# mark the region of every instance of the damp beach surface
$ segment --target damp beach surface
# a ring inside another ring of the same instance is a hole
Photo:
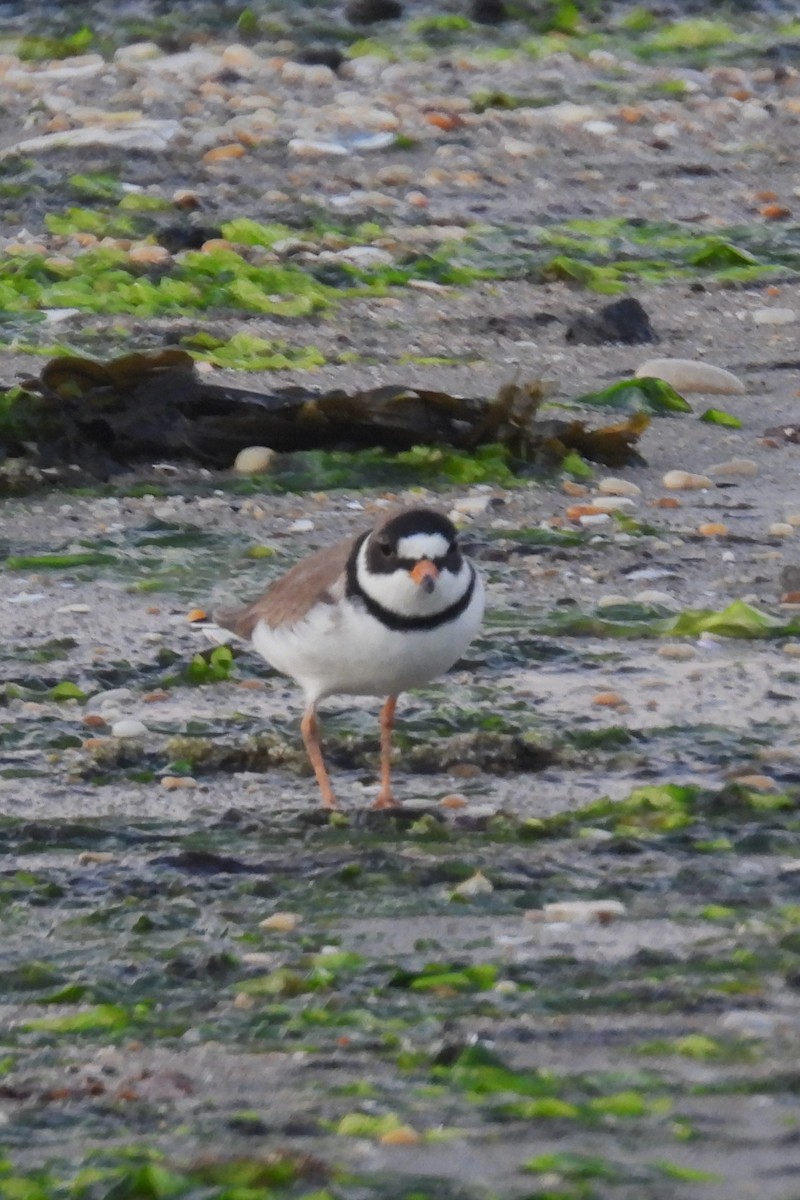
[[[265,389],[290,384],[352,390],[389,384],[492,397],[510,379],[551,381],[553,413],[614,422],[630,411],[567,405],[658,366],[692,410],[649,414],[636,465],[516,474],[510,463],[419,454],[403,468],[323,453],[251,476],[153,457],[109,478],[49,489],[25,477],[1,503],[0,950],[0,1189],[9,1195],[378,1198],[667,1197],[787,1200],[795,1188],[800,1117],[800,834],[797,732],[800,667],[796,188],[800,109],[795,26],[775,14],[671,19],[636,30],[631,9],[566,33],[513,22],[489,28],[418,4],[400,20],[336,39],[340,12],[274,8],[249,31],[192,6],[148,25],[114,45],[109,12],[96,8],[80,55],[2,59],[11,97],[1,119],[6,386],[63,348],[99,358],[180,343],[197,355],[208,378]],[[322,815],[299,735],[300,695],[243,647],[212,648],[189,615],[253,595],[305,553],[363,529],[394,502],[433,503],[452,516],[488,587],[484,631],[449,675],[400,702],[394,763],[402,813],[376,815],[377,703],[336,697],[323,705],[322,731],[342,814]],[[658,343],[606,341],[588,319],[621,294],[638,298]],[[343,49],[341,67],[299,61],[324,40]],[[218,255],[214,296],[204,290],[201,255]],[[127,146],[100,131],[127,129]]]

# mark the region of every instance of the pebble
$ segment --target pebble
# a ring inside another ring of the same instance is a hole
[[[681,359],[659,358],[648,360],[637,368],[635,374],[636,378],[653,377],[662,379],[680,392],[697,392],[711,394],[743,394],[746,389],[742,381],[729,371],[704,362]]]
[[[379,1139],[382,1144],[389,1145],[418,1145],[422,1139],[421,1134],[408,1125],[402,1125],[383,1134]]]
[[[697,528],[697,533],[705,537],[725,536],[729,531],[727,526],[721,522],[710,522],[708,523],[701,523]]]
[[[615,900],[575,900],[557,902],[545,904],[542,910],[545,922],[576,922],[597,921],[603,925],[625,915],[626,909],[624,904]]]
[[[288,143],[288,149],[290,153],[302,158],[344,157],[350,155],[350,150],[342,143],[302,138],[291,138]]]
[[[584,527],[592,527],[606,523],[610,520],[610,514],[602,511],[592,514],[584,514],[579,519],[580,525]]]
[[[453,511],[458,514],[470,516],[476,516],[486,512],[488,508],[492,505],[493,497],[489,494],[480,494],[456,499],[453,504]]]
[[[449,809],[462,809],[468,807],[468,800],[463,795],[456,793],[445,795],[439,802],[441,807]]]
[[[652,605],[659,605],[667,607],[672,607],[676,605],[675,599],[668,593],[654,589],[643,589],[634,595],[633,600],[638,603]]]
[[[541,148],[531,141],[527,141],[506,135],[500,139],[500,149],[511,158],[528,158],[542,155]]]
[[[387,250],[374,246],[352,246],[334,253],[335,258],[360,268],[366,269],[393,264],[394,256]]]
[[[783,647],[783,653],[791,657],[800,657],[800,642],[788,642]]]
[[[0,150],[0,159],[29,154],[37,156],[47,152],[66,148],[77,149],[114,147],[121,150],[155,153],[166,152],[181,127],[177,120],[140,121],[126,126],[85,126],[29,138]]]
[[[593,506],[601,512],[611,513],[628,509],[634,508],[636,504],[635,500],[629,497],[621,496],[599,496],[592,499]]]
[[[641,488],[636,484],[631,481],[616,477],[610,476],[599,480],[597,484],[597,489],[602,495],[634,498],[641,495]]]
[[[479,870],[456,886],[452,891],[451,896],[465,899],[469,899],[480,895],[489,894],[494,891],[494,887],[490,880]]]
[[[605,594],[597,599],[596,603],[596,607],[601,609],[629,604],[629,598],[621,594]]]
[[[163,51],[155,42],[135,42],[117,49],[114,54],[114,62],[125,64],[135,64],[162,57]]]
[[[752,311],[752,319],[755,324],[760,326],[773,325],[783,325],[792,323],[797,320],[797,313],[790,308],[766,307]]]
[[[793,536],[795,532],[795,527],[791,524],[787,522],[774,522],[769,527],[769,535],[784,538]]]
[[[103,709],[110,706],[114,706],[131,700],[133,695],[132,690],[126,686],[96,693],[92,698],[91,702],[93,706]]]
[[[619,693],[612,691],[597,693],[592,699],[592,703],[597,706],[622,708],[627,706],[627,702]]]
[[[196,779],[188,776],[163,776],[160,782],[161,787],[168,791],[177,790],[191,790],[197,788],[198,784]]]
[[[613,123],[600,119],[593,119],[584,123],[582,127],[584,131],[598,137],[609,137],[613,135],[617,132],[616,127]]]
[[[713,487],[713,481],[709,476],[702,474],[697,474],[683,470],[672,470],[665,473],[662,480],[663,486],[671,490],[698,490]]]
[[[707,468],[706,474],[713,478],[722,477],[726,478],[747,477],[755,477],[759,471],[758,465],[754,460],[747,458],[733,458],[722,462],[714,464]]]
[[[770,1014],[756,1010],[743,1010],[735,1009],[727,1012],[722,1015],[719,1022],[721,1029],[747,1037],[767,1038],[773,1035],[777,1025],[776,1018]]]
[[[111,728],[112,737],[121,738],[138,738],[147,734],[148,730],[146,725],[139,720],[128,718],[115,721]]]
[[[302,916],[296,913],[283,911],[285,912],[277,912],[273,914],[259,923],[259,927],[263,929],[282,932],[292,932],[302,921]]]
[[[274,463],[277,456],[275,451],[265,446],[249,446],[238,452],[233,464],[233,469],[235,473],[243,475],[259,474],[270,470]]]
[[[735,777],[735,782],[746,788],[761,792],[777,791],[778,789],[776,782],[773,778],[766,775],[758,774],[748,774]]]
[[[305,533],[313,531],[315,526],[313,521],[307,518],[302,518],[292,522],[287,531],[289,533]]]
[[[117,856],[111,852],[93,851],[83,851],[78,856],[78,863],[81,865],[106,865],[117,861]]]
[[[693,647],[688,645],[677,643],[672,643],[659,647],[657,652],[659,656],[670,660],[681,661],[689,660],[695,656],[695,651]]]

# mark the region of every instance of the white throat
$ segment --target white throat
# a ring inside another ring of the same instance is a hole
[[[444,611],[460,601],[470,586],[471,569],[464,559],[457,574],[444,569],[436,579],[434,589],[428,593],[412,579],[407,569],[401,567],[390,573],[372,573],[366,564],[366,540],[359,549],[356,567],[356,573],[359,585],[368,596],[383,608],[398,616],[433,616]],[[397,551],[404,556],[404,545],[413,543],[415,553],[408,555],[416,560],[420,557],[418,546],[420,542],[437,542],[437,552],[435,557],[442,557],[448,548],[444,538],[440,534],[428,535],[415,535],[400,540]],[[432,557],[428,551],[423,556]]]

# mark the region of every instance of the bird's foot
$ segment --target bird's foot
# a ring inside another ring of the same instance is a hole
[[[381,793],[376,799],[372,806],[372,810],[400,809],[402,806],[394,797],[391,793],[387,794]]]

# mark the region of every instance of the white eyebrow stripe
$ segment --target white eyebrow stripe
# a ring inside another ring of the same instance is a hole
[[[424,558],[432,560],[445,557],[449,550],[450,544],[442,534],[436,533],[431,534],[417,533],[399,539],[397,545],[397,554],[399,558],[417,561]]]

